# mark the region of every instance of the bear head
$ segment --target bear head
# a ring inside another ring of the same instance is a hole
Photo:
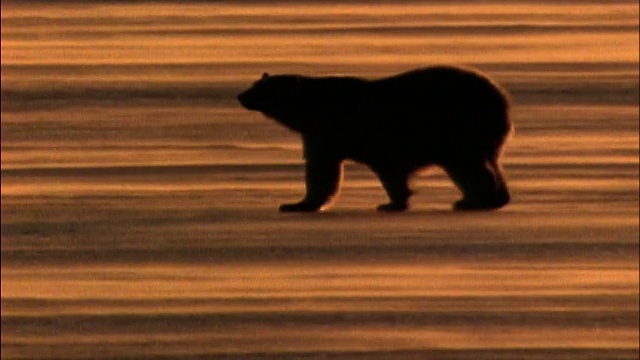
[[[236,96],[241,105],[248,110],[257,111],[295,131],[300,131],[300,124],[297,123],[300,119],[298,108],[300,104],[301,96],[301,77],[296,75],[278,75],[272,76],[265,72],[261,78],[257,81],[248,89]]]

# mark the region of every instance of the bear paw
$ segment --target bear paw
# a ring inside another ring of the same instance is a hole
[[[453,209],[457,211],[471,211],[492,210],[496,210],[504,206],[509,200],[499,199],[480,201],[476,201],[464,199],[454,202]]]
[[[391,203],[383,204],[378,206],[377,209],[378,211],[393,212],[399,212],[404,211],[408,209],[408,205],[405,203],[395,203]]]
[[[320,206],[313,204],[303,202],[299,202],[299,203],[288,204],[284,204],[279,207],[279,211],[282,212],[315,212],[319,210]]]

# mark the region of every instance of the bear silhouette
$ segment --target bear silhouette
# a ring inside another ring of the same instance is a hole
[[[301,135],[304,150],[306,195],[300,202],[280,205],[280,211],[312,212],[320,210],[336,195],[341,181],[344,161],[349,159],[366,165],[378,176],[390,199],[389,203],[378,206],[379,211],[402,211],[408,209],[408,201],[413,192],[409,186],[410,179],[417,170],[431,166],[441,166],[464,196],[453,205],[456,210],[499,209],[509,202],[510,197],[499,162],[502,148],[512,129],[509,113],[508,95],[501,87],[484,75],[473,70],[449,66],[433,66],[375,80],[341,76],[323,77],[311,77],[296,75],[270,75],[266,73],[247,90],[238,95],[238,100],[244,108],[261,113]]]

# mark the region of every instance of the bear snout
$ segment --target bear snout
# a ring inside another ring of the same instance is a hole
[[[259,99],[253,91],[250,89],[240,93],[237,97],[237,99],[244,108],[248,110],[260,110],[260,103]]]
[[[239,102],[243,107],[247,108],[247,96],[246,91],[241,93],[237,96],[238,103]]]

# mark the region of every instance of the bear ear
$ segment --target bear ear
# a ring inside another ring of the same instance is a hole
[[[266,72],[265,71],[262,75],[261,79],[265,79],[269,77],[269,74]]]

